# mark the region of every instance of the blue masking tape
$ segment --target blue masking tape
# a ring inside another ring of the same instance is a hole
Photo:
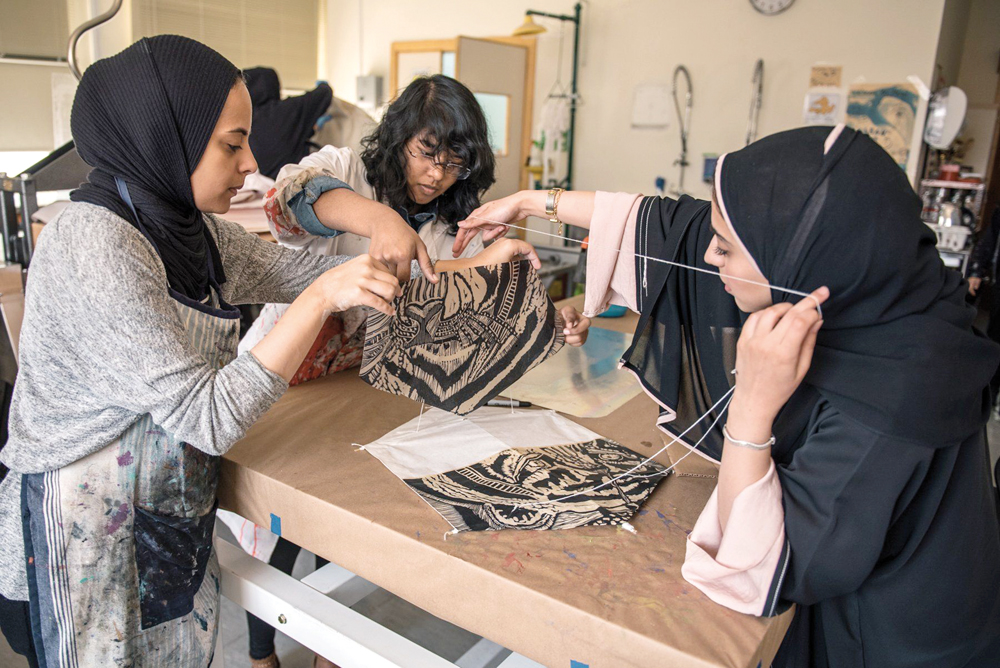
[[[271,532],[280,537],[281,535],[281,518],[272,513],[270,514],[271,522],[271,526],[270,528]]]
[[[571,660],[570,668],[589,668],[589,665],[573,660]]]

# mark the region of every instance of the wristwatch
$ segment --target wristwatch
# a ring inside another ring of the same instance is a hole
[[[558,235],[563,237],[563,223],[558,217],[558,206],[561,195],[565,190],[561,188],[556,187],[549,190],[546,198],[545,207],[545,212],[551,223],[559,224]]]

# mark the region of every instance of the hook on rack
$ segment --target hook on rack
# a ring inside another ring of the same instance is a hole
[[[82,77],[82,73],[77,65],[76,50],[79,39],[88,31],[108,21],[115,16],[122,6],[124,0],[113,0],[112,6],[105,12],[85,22],[76,28],[70,36],[68,44],[68,55],[67,59],[70,70],[79,81]]]

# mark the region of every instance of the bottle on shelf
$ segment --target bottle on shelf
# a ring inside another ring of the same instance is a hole
[[[944,188],[938,188],[933,192],[927,212],[926,222],[930,224],[940,224],[939,218],[942,204],[945,200],[947,196],[947,190]]]

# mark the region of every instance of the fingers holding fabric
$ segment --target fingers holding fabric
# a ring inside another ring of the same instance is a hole
[[[362,255],[324,273],[317,282],[323,296],[325,310],[332,312],[344,311],[354,306],[363,305],[370,306],[388,314],[392,313],[391,301],[401,293],[401,287],[398,279],[387,266],[368,255]]]
[[[568,345],[576,347],[581,346],[586,342],[591,322],[590,318],[583,316],[572,306],[565,306],[560,311],[564,324],[563,332],[565,341]]]

